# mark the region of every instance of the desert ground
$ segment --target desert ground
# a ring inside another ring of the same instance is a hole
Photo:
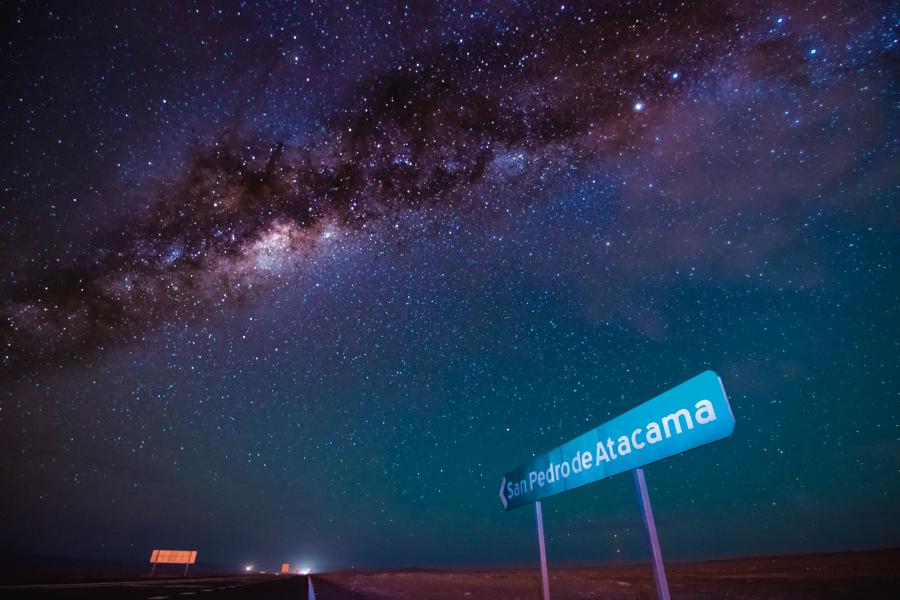
[[[703,562],[666,564],[673,599],[776,599],[795,600],[900,598],[900,549],[873,551],[734,559]],[[322,575],[316,578],[328,592],[328,596],[372,600],[447,600],[451,599],[536,600],[541,598],[539,573],[537,566],[531,569],[485,570],[444,570],[348,571]],[[631,600],[656,598],[650,564],[602,566],[557,567],[550,570],[551,599],[558,600],[592,599]]]

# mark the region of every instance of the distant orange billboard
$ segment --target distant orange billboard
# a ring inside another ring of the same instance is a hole
[[[289,563],[283,563],[281,566],[281,572],[282,574],[289,573],[290,567]]]
[[[154,549],[151,554],[150,563],[159,564],[184,564],[186,565],[195,564],[197,555],[197,551],[183,550],[166,550]]]

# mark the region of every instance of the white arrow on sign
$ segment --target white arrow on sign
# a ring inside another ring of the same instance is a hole
[[[504,494],[504,489],[506,484],[506,480],[505,475],[502,480],[499,492],[499,496],[502,504],[505,510],[508,506],[508,502]]]

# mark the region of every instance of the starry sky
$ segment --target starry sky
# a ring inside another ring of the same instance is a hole
[[[496,493],[502,473],[709,368],[721,374],[738,423],[732,438],[646,468],[664,555],[672,560],[900,545],[898,198],[898,7],[890,2],[713,2],[422,2],[230,2],[4,3],[0,172],[0,537],[4,553],[144,561],[152,548],[197,548],[200,560],[227,565],[288,561],[313,567],[531,564],[537,556],[532,510],[503,513]],[[550,563],[642,561],[648,552],[631,479],[625,474],[544,502]]]

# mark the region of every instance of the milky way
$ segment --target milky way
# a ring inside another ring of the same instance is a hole
[[[79,265],[22,276],[4,305],[6,365],[14,368],[48,359],[72,358],[134,338],[164,321],[195,320],[219,304],[258,296],[283,273],[306,262],[326,240],[327,229],[358,230],[401,209],[435,207],[467,211],[482,200],[473,197],[473,187],[490,190],[520,182],[523,197],[542,172],[649,153],[652,142],[647,131],[665,124],[674,108],[684,102],[685,87],[707,85],[725,69],[751,76],[764,65],[769,79],[796,86],[810,85],[803,63],[804,50],[795,40],[769,39],[758,31],[743,33],[739,14],[718,2],[698,9],[677,7],[657,13],[605,9],[570,18],[543,19],[471,45],[449,44],[374,77],[360,85],[352,102],[328,118],[330,126],[313,147],[263,146],[226,132],[214,145],[196,148],[174,183],[160,192],[151,213],[121,231],[107,232]],[[522,202],[508,190],[488,193],[492,202]],[[719,61],[725,52],[736,56]]]

